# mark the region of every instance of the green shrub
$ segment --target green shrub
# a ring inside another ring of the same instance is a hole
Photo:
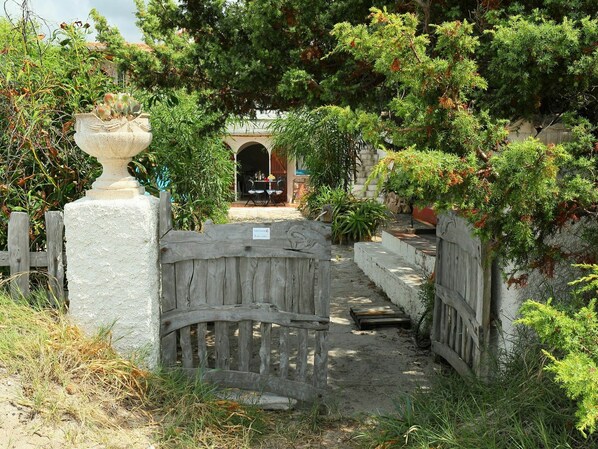
[[[318,108],[314,110],[302,109],[290,112],[285,116],[274,121],[272,125],[274,142],[275,147],[279,148],[287,155],[296,159],[302,159],[310,174],[310,185],[316,189],[324,187],[341,188],[345,191],[349,190],[352,180],[355,175],[357,156],[362,141],[357,131],[348,129],[343,124],[347,110],[331,106]]]
[[[231,188],[234,184],[234,162],[231,158],[231,153],[222,140],[219,127],[214,126],[220,116],[204,109],[198,103],[198,95],[177,91],[149,97],[148,102],[153,134],[153,139],[148,151],[138,158],[139,176],[141,182],[151,194],[157,194],[159,190],[168,190],[172,193],[175,228],[197,230],[201,228],[201,223],[209,219],[215,222],[222,222],[226,220],[229,203],[233,197]]]
[[[321,213],[322,209],[325,205],[331,205],[333,209],[333,214],[343,213],[349,208],[351,203],[355,201],[353,197],[341,188],[332,188],[328,186],[322,186],[321,188],[310,190],[307,194],[302,197],[300,207],[304,214],[308,216],[309,218],[314,219]]]
[[[89,51],[86,46],[85,37],[88,32],[86,26],[78,23],[70,25],[65,24],[46,39],[40,39],[43,28],[31,20],[14,24],[4,18],[0,18],[0,135],[0,248],[4,249],[7,242],[7,222],[11,211],[25,211],[30,216],[34,249],[43,247],[44,213],[49,210],[60,210],[67,203],[81,197],[101,170],[97,162],[76,147],[73,137],[74,126],[73,114],[89,107],[106,92],[115,89],[112,78],[102,72],[103,56]]]
[[[380,226],[384,224],[388,218],[388,212],[387,207],[373,199],[367,199],[365,200],[354,200],[344,212],[333,210],[333,216],[332,231],[333,239],[340,242],[370,240]]]
[[[544,369],[554,374],[554,380],[563,387],[568,397],[577,401],[578,409],[576,413],[577,427],[583,434],[595,432],[598,419],[598,316],[595,305],[598,300],[595,296],[587,305],[572,313],[563,311],[552,305],[550,301],[546,304],[534,301],[527,301],[521,308],[522,317],[518,322],[531,327],[536,331],[542,342],[550,348],[544,352],[550,361]],[[591,270],[589,275],[573,283],[588,283],[579,291],[598,293],[598,265],[583,265],[584,268]]]
[[[341,188],[332,188],[325,186],[307,193],[302,202],[302,210],[309,217],[313,219],[317,218],[325,205],[330,205],[332,209],[332,234],[333,240],[340,243],[353,241],[370,240],[380,226],[388,221],[389,213],[387,207],[372,199],[361,200],[346,192]]]

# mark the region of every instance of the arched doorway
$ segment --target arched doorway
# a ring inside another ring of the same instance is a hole
[[[307,178],[296,171],[295,160],[288,161],[285,155],[273,148],[272,133],[270,125],[274,117],[270,114],[258,114],[258,118],[236,126],[229,126],[227,136],[223,139],[231,149],[233,157],[236,163],[236,174],[234,186],[236,199],[240,201],[247,191],[246,184],[247,177],[254,177],[258,171],[267,176],[271,173],[276,179],[283,181],[283,197],[287,202],[291,202],[295,194],[291,186],[295,186],[295,180]],[[275,187],[281,187],[278,183]]]
[[[247,179],[256,177],[256,174],[261,173],[265,178],[270,172],[270,157],[268,151],[264,145],[257,143],[253,143],[246,146],[239,151],[237,155],[237,162],[238,166],[237,173],[237,180],[238,190],[243,196],[247,190]]]

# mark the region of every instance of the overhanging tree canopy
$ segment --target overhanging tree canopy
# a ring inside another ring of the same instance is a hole
[[[348,52],[332,51],[338,42],[329,34],[336,23],[345,22],[354,25],[368,23],[371,7],[386,8],[389,13],[412,13],[416,16],[419,32],[432,33],[435,26],[447,21],[468,21],[480,42],[475,56],[481,76],[490,84],[485,93],[475,98],[478,105],[506,118],[547,114],[560,114],[572,108],[596,118],[597,71],[596,54],[598,5],[590,0],[535,0],[529,1],[461,0],[370,1],[360,0],[329,1],[319,0],[244,0],[232,2],[221,0],[183,0],[179,5],[173,0],[136,0],[138,8],[138,23],[154,53],[141,52],[133,48],[116,50],[124,63],[147,88],[183,86],[200,91],[224,112],[247,113],[259,109],[287,109],[300,105],[315,106],[325,104],[359,106],[382,112],[395,92],[386,85],[385,78],[366,61],[356,59]],[[95,17],[101,39],[117,48],[118,39],[97,13]]]
[[[228,2],[222,0],[192,1],[150,0],[148,4],[138,0],[140,26],[154,53],[141,55],[132,47],[112,45],[118,57],[132,68],[139,83],[150,87],[180,85],[200,92],[200,101],[209,102],[223,113],[250,113],[257,109],[292,109],[298,106],[336,105],[349,107],[343,119],[349,131],[359,130],[366,140],[402,152],[387,161],[396,175],[390,184],[419,194],[419,200],[436,201],[440,207],[460,206],[482,235],[493,240],[499,254],[523,264],[548,266],[566,253],[546,242],[546,237],[582,215],[596,215],[596,123],[598,115],[598,12],[596,2],[555,0],[512,1],[422,0],[399,2],[259,0]],[[533,141],[520,145],[506,145],[505,119],[522,118],[534,119],[539,116],[568,122],[576,140],[563,147],[548,147]],[[101,38],[110,45],[117,40],[100,17],[96,19]],[[419,167],[429,167],[429,176],[422,176]]]

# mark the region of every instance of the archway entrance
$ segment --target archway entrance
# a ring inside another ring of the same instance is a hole
[[[258,114],[258,118],[238,126],[232,126],[228,128],[228,133],[224,140],[231,149],[236,165],[236,173],[234,187],[236,200],[247,199],[247,181],[249,177],[255,177],[258,172],[265,176],[272,175],[277,179],[276,189],[282,187],[283,193],[276,196],[279,204],[281,198],[290,203],[295,197],[295,192],[292,187],[297,179],[307,178],[296,172],[295,161],[288,161],[282,153],[273,148],[272,133],[269,126],[275,116],[266,114]]]
[[[259,143],[255,143],[242,148],[237,155],[237,162],[238,166],[237,173],[237,181],[238,191],[242,196],[246,195],[247,189],[247,179],[252,178],[256,178],[259,173],[264,177],[268,176],[270,172],[270,156],[265,146]]]

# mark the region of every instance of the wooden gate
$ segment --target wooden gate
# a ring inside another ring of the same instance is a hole
[[[308,221],[283,222],[268,224],[247,223],[220,225],[207,224],[202,233],[172,230],[170,195],[161,194],[160,231],[162,286],[161,309],[161,355],[164,366],[176,366],[223,386],[273,393],[310,402],[323,394],[327,381],[327,355],[326,342],[329,320],[330,267],[331,248],[329,228],[321,223]]]
[[[487,259],[487,250],[478,238],[474,238],[470,228],[465,221],[454,214],[445,214],[440,217],[437,228],[436,294],[433,319],[432,340],[432,351],[449,362],[462,376],[474,374],[482,378],[486,377],[488,366],[487,360],[490,330],[491,278],[491,266]]]

